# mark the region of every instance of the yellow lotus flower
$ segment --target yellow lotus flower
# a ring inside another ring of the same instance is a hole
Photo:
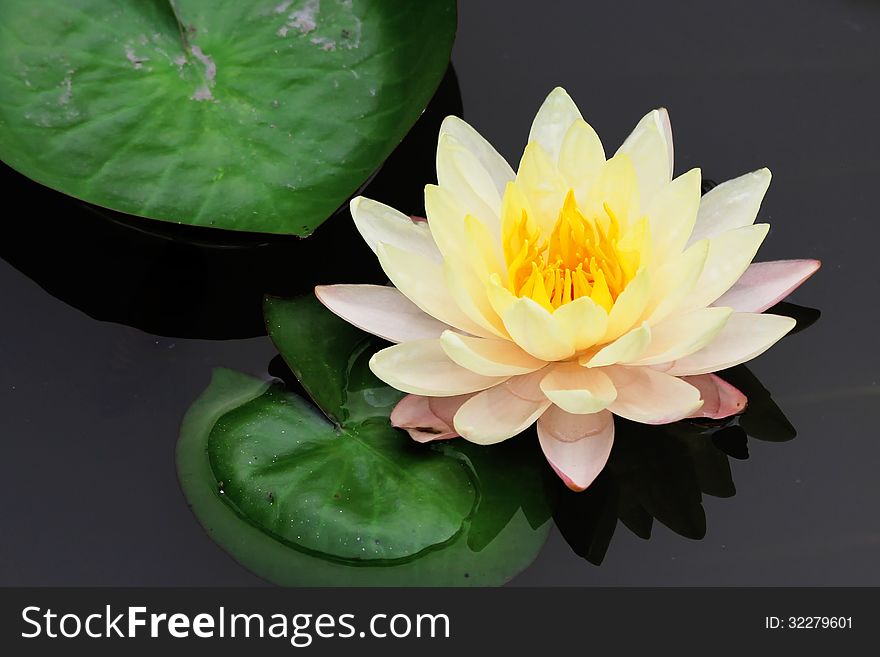
[[[747,401],[740,392],[711,373],[753,359],[795,327],[793,318],[760,313],[790,292],[818,269],[819,261],[803,260],[750,264],[767,233],[768,224],[753,224],[771,176],[764,168],[719,185],[701,198],[701,172],[695,168],[673,179],[672,135],[667,113],[661,109],[646,114],[613,157],[607,160],[600,140],[563,88],[552,91],[537,113],[517,172],[463,120],[449,116],[441,127],[437,152],[437,184],[425,187],[427,222],[414,220],[381,203],[360,197],[350,203],[354,221],[394,286],[346,285],[319,287],[315,292],[330,310],[360,328],[397,344],[375,354],[369,364],[377,377],[407,394],[392,414],[392,422],[420,441],[461,436],[474,443],[491,444],[513,437],[537,421],[539,441],[549,462],[570,488],[583,491],[605,465],[613,442],[613,414],[641,423],[661,424],[698,416],[718,418],[740,411]]]

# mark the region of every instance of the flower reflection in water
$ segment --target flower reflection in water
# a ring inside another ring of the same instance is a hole
[[[559,531],[574,551],[589,562],[599,566],[605,557],[619,522],[640,538],[649,540],[655,520],[683,537],[698,540],[706,535],[707,521],[702,502],[703,494],[726,499],[737,494],[728,459],[748,459],[748,440],[780,442],[793,439],[797,432],[767,390],[746,366],[738,366],[722,373],[722,377],[744,393],[749,401],[744,413],[722,420],[687,420],[663,426],[650,426],[629,422],[619,422],[612,453],[607,466],[586,492],[578,494],[561,489],[554,516]],[[795,331],[802,330],[818,319],[820,311],[782,302],[774,308],[774,312],[794,317],[798,323]]]

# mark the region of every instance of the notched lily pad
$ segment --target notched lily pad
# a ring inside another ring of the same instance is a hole
[[[367,180],[413,125],[444,75],[455,33],[455,0],[423,0],[417,3],[392,3],[379,0],[122,0],[110,4],[102,0],[3,0],[0,13],[0,159],[39,182],[86,201],[126,213],[168,221],[243,231],[308,235]]]
[[[550,527],[550,502],[543,485],[537,485],[544,470],[536,452],[536,441],[514,441],[495,457],[489,459],[485,449],[459,441],[442,445],[443,456],[430,447],[420,448],[423,453],[468,464],[472,480],[478,483],[479,495],[476,512],[464,521],[462,529],[449,541],[406,558],[388,560],[366,559],[341,559],[305,549],[284,540],[253,521],[229,502],[229,484],[218,482],[210,460],[208,443],[216,428],[256,402],[258,406],[267,394],[277,394],[280,388],[249,376],[221,368],[215,370],[210,386],[191,407],[184,420],[177,448],[177,464],[180,481],[191,507],[211,537],[244,566],[268,580],[283,585],[310,586],[484,586],[504,583],[531,563],[545,541]],[[507,468],[513,458],[515,467]]]
[[[491,449],[456,440],[436,445],[419,445],[389,425],[388,414],[401,395],[378,380],[369,370],[368,358],[380,344],[328,312],[312,295],[292,300],[267,299],[265,310],[269,331],[302,386],[302,393],[312,397],[318,409],[294,391],[297,383],[267,383],[226,370],[216,370],[210,386],[185,416],[176,456],[181,484],[197,516],[214,539],[247,567],[276,583],[300,585],[482,585],[503,583],[533,560],[549,532],[553,493],[535,440],[517,440]]]
[[[222,416],[212,429],[207,445],[211,466],[225,497],[246,519],[281,540],[328,557],[352,560],[406,558],[432,546],[446,542],[457,533],[477,502],[476,491],[464,462],[435,452],[418,449],[391,427],[386,416],[338,427],[293,393],[274,385],[266,393]]]
[[[264,310],[269,332],[305,389],[324,414],[297,395],[277,384],[255,399],[220,417],[212,429],[207,444],[212,471],[222,485],[224,497],[243,516],[280,540],[327,557],[352,560],[371,559],[384,560],[406,558],[453,538],[477,505],[477,493],[469,465],[461,459],[418,447],[390,425],[388,415],[401,395],[378,380],[369,370],[368,360],[375,347],[371,339],[324,309],[312,295],[290,301],[268,298]]]

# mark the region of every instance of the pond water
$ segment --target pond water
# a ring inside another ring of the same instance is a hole
[[[421,189],[432,178],[433,140],[442,115],[462,114],[512,162],[518,159],[532,116],[550,87],[564,85],[609,147],[619,144],[639,118],[655,105],[669,108],[675,135],[676,173],[699,165],[706,180],[721,181],[766,165],[775,175],[759,217],[774,226],[757,259],[819,258],[824,268],[788,301],[821,311],[820,318],[749,365],[794,429],[769,410],[779,440],[746,439],[739,433],[709,439],[721,479],[709,481],[698,470],[670,466],[662,478],[671,499],[659,494],[654,520],[649,541],[634,533],[646,534],[645,515],[607,513],[608,499],[626,498],[610,475],[560,518],[533,564],[511,581],[515,585],[880,585],[879,440],[872,413],[880,402],[877,287],[880,223],[873,195],[880,170],[876,114],[880,93],[880,4],[866,1],[707,4],[690,0],[676,3],[503,3],[462,3],[453,68],[419,125],[364,192],[408,212],[421,214]],[[207,385],[214,367],[227,367],[264,378],[277,351],[265,335],[260,312],[262,293],[293,294],[320,282],[382,282],[381,272],[343,214],[326,223],[308,242],[182,232],[87,209],[4,168],[1,175],[12,206],[0,244],[0,283],[5,309],[0,336],[0,434],[3,438],[2,517],[6,538],[0,544],[0,585],[259,585],[264,583],[213,543],[190,512],[176,479],[174,452],[181,417]],[[718,495],[702,495],[706,537],[700,523],[699,486]],[[813,321],[818,313],[794,309]]]

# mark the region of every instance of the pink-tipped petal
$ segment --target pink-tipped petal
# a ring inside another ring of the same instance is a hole
[[[410,218],[413,222],[418,223],[423,222],[427,222],[427,218],[416,215],[410,215]]]
[[[419,443],[423,443],[454,438],[459,436],[452,426],[454,414],[471,395],[462,395],[454,397],[435,398],[410,394],[400,400],[393,410],[390,417],[391,423],[394,427],[406,430],[412,439]]]
[[[715,301],[712,305],[729,307],[738,312],[761,312],[776,304],[795,290],[819,269],[821,265],[820,261],[811,259],[802,259],[752,263],[739,279],[728,291]]]
[[[434,338],[438,338],[450,326],[425,313],[395,288],[389,286],[341,284],[315,287],[316,296],[333,313],[360,329],[395,343]]]
[[[656,425],[668,424],[690,416],[699,410],[703,403],[698,390],[684,380],[649,367],[633,367],[615,366],[604,369],[617,390],[617,398],[607,407],[612,413],[635,422]]]
[[[539,384],[545,373],[539,372],[513,377],[500,384],[473,395],[459,408],[454,417],[454,427],[462,437],[471,442],[484,445],[494,444],[508,439],[520,433],[529,427],[544,413],[551,403],[540,389]]]
[[[550,465],[556,473],[571,490],[578,492],[585,490],[595,479],[607,463],[613,443],[614,425],[612,414],[606,410],[587,415],[570,414],[555,406],[551,406],[538,421],[537,428],[540,445]]]
[[[666,372],[674,376],[689,376],[716,372],[748,361],[764,352],[795,327],[796,321],[792,318],[778,315],[754,313],[733,313],[725,326],[714,340],[701,350],[673,362]]]
[[[723,419],[743,412],[747,403],[747,398],[740,390],[714,374],[695,375],[681,378],[699,390],[703,406],[689,417],[697,418]]]

